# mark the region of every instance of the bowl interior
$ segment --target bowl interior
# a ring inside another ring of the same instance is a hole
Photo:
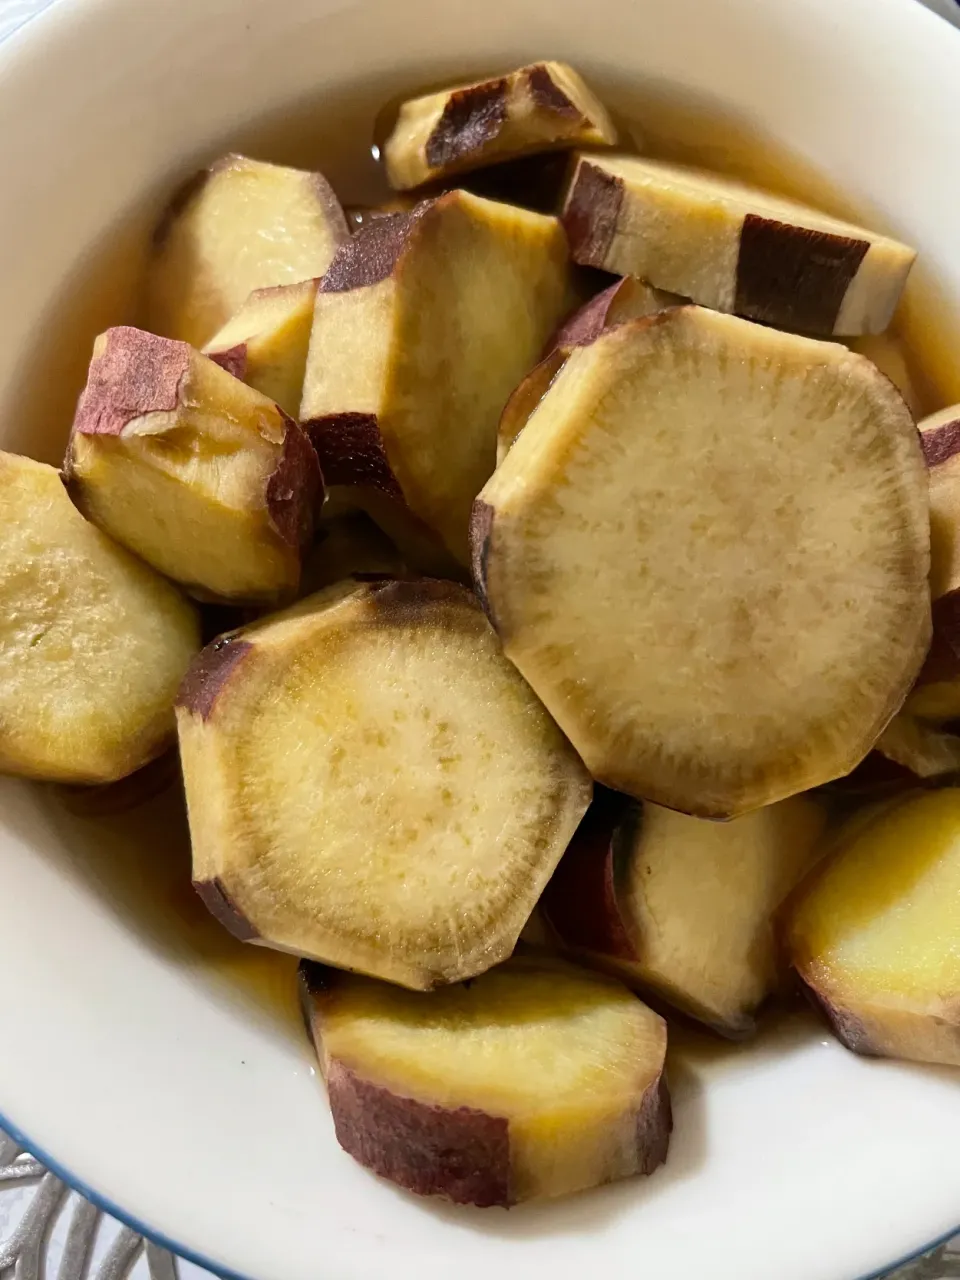
[[[125,813],[96,798],[0,780],[0,941],[9,961],[0,972],[0,1021],[8,1048],[0,1061],[0,1116],[91,1188],[190,1252],[256,1280],[368,1280],[390,1269],[418,1280],[546,1270],[570,1280],[600,1260],[623,1273],[640,1258],[662,1280],[707,1274],[740,1279],[837,1280],[870,1271],[954,1228],[960,1219],[960,1098],[949,1072],[858,1061],[827,1040],[813,1020],[795,1016],[773,1026],[750,1051],[678,1034],[669,1064],[678,1124],[668,1167],[646,1182],[617,1185],[563,1204],[477,1214],[414,1201],[369,1176],[338,1151],[297,1014],[291,959],[234,943],[209,920],[189,889],[189,856],[181,806],[173,790]],[[543,56],[565,57],[598,81],[616,109],[654,145],[680,153],[862,210],[923,250],[905,321],[919,351],[930,398],[960,399],[957,309],[960,302],[960,173],[953,156],[960,109],[960,39],[908,0],[798,0],[788,7],[749,0],[595,0],[586,12],[569,0],[490,0],[469,8],[433,0],[208,0],[64,0],[0,49],[0,119],[0,167],[8,196],[0,208],[0,445],[58,463],[95,332],[135,315],[134,289],[151,223],[174,182],[226,146],[324,169],[347,202],[374,199],[382,181],[368,151],[378,109],[402,91]]]

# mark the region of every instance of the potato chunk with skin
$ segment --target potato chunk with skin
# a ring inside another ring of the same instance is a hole
[[[876,746],[879,753],[903,768],[901,778],[890,778],[888,769],[873,770],[885,783],[942,776],[960,769],[960,742],[954,734],[937,731],[947,723],[960,719],[960,406],[953,406],[924,418],[919,424],[921,443],[928,471],[931,531],[932,642],[911,694]],[[868,771],[862,781],[868,782],[872,773]]]
[[[345,582],[210,646],[199,657],[179,693],[178,723],[194,855],[194,880],[205,902],[239,937],[424,990],[480,973],[507,957],[590,799],[592,784],[582,764],[514,668],[505,659],[475,597],[451,582]]]
[[[205,346],[202,351],[223,368],[274,401],[290,416],[296,418],[299,411],[316,292],[318,281],[308,280],[296,284],[276,286],[255,290],[239,310]]]
[[[816,209],[708,171],[627,155],[583,155],[578,158],[562,214],[575,262],[642,278],[655,286],[690,297],[694,302],[777,326],[825,336],[880,333],[888,326],[916,254],[914,250],[893,240],[823,214]]]
[[[557,148],[590,145],[612,145],[617,139],[616,129],[602,104],[572,68],[559,62],[543,62],[526,66],[503,76],[454,87],[402,103],[395,126],[383,149],[388,178],[395,189],[408,189],[498,161]]]
[[[632,987],[649,991],[727,1036],[739,1037],[753,1033],[757,1008],[777,989],[783,976],[774,929],[774,913],[812,864],[826,823],[825,811],[813,801],[798,796],[725,823],[708,822],[650,804],[638,805],[612,793],[600,791],[541,899],[543,914],[558,940],[570,956],[615,974]]]
[[[147,278],[144,326],[161,335],[203,347],[242,306],[253,290],[303,281],[323,275],[339,246],[350,237],[345,218],[333,190],[321,174],[270,164],[230,153],[194,177],[174,199],[157,228]]]
[[[128,775],[164,752],[174,739],[173,702],[180,679],[201,645],[198,613],[173,587],[87,522],[72,503],[56,469],[26,458],[0,452],[0,758],[0,771],[38,779],[87,784],[112,782]]]
[[[871,363],[836,344],[816,342],[689,305],[616,326],[574,349],[476,502],[472,526],[475,581],[508,655],[540,696],[598,781],[621,791],[703,817],[733,817],[846,774],[866,755],[916,679],[929,641],[929,524],[924,467],[912,418],[897,391]]]
[[[885,795],[893,797],[926,785],[938,787],[955,776],[960,777],[960,737],[956,732],[956,724],[942,727],[913,715],[902,712],[895,716],[878,740],[874,748],[852,772],[832,784],[832,789],[842,796],[864,796]]]
[[[570,303],[570,278],[566,242],[557,219],[455,191],[418,205],[413,213],[382,216],[361,229],[337,255],[318,291],[300,417],[316,448],[327,484],[335,491],[347,488],[412,561],[397,525],[403,512],[420,536],[429,531],[449,558],[468,564],[467,538],[471,501],[495,467],[498,418],[508,396],[533,363]]]
[[[834,852],[798,891],[787,921],[786,944],[792,964],[841,1041],[856,1053],[960,1065],[960,913],[956,910],[960,886],[960,788],[924,792],[878,810],[869,821],[854,820],[846,838],[841,834]]]
[[[923,451],[928,470],[933,531],[932,554],[933,596],[938,599],[960,590],[960,405],[954,405],[923,418],[919,424]]]
[[[673,1119],[663,1069],[667,1038],[666,1023],[618,983],[551,958],[517,957],[475,980],[426,996],[402,991],[371,980],[310,965],[301,966],[301,986],[307,1022],[315,1042],[339,1142],[358,1162],[409,1191],[482,1207],[507,1207],[527,1200],[561,1196],[624,1177],[653,1172],[666,1156]]]
[[[79,402],[64,469],[72,491],[84,512],[111,536],[199,597],[269,604],[295,593],[299,580],[302,549],[310,538],[323,489],[315,453],[300,427],[271,401],[186,345],[130,328],[114,328],[97,338],[86,387]]]
[[[878,740],[875,750],[887,760],[901,767],[914,782],[960,772],[960,737],[953,733],[945,732],[913,715],[903,712],[895,716]]]
[[[960,718],[960,405],[955,405],[927,417],[920,422],[921,443],[928,470],[931,530],[931,592],[933,599],[933,639],[925,664],[904,709],[906,713],[937,723]]]

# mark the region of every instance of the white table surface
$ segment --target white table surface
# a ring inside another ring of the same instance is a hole
[[[2,1268],[4,1248],[33,1202],[41,1183],[38,1170],[34,1176],[11,1182],[0,1182],[0,1280],[42,1280],[43,1275],[60,1279],[65,1244],[81,1198],[74,1193],[65,1193],[47,1245],[46,1269],[42,1265],[36,1271],[22,1259],[15,1270]],[[149,1259],[136,1238],[105,1215],[97,1225],[90,1280],[160,1280],[172,1280],[174,1270],[168,1261],[153,1250]],[[887,1280],[946,1280],[960,1277],[960,1239],[959,1235],[952,1243],[890,1275]],[[8,35],[56,0],[0,0],[0,41]],[[960,0],[922,0],[929,8],[960,25]],[[180,1261],[176,1266],[181,1280],[210,1280],[210,1274],[188,1262]],[[45,1195],[56,1195],[52,1177],[47,1175]],[[768,0],[769,3],[789,3],[789,0]]]

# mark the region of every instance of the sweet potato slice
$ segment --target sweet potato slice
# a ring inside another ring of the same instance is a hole
[[[939,724],[960,718],[960,405],[954,405],[920,421],[921,443],[928,470],[931,529],[931,592],[933,599],[933,638],[925,664],[904,709],[906,713]]]
[[[562,216],[576,262],[647,279],[652,285],[682,294],[703,305],[775,325],[821,335],[851,335],[882,332],[889,323],[916,253],[909,247],[796,202],[706,171],[630,155],[581,155],[572,176]]]
[[[345,218],[333,190],[321,174],[266,163],[230,153],[194,177],[178,193],[157,226],[148,272],[145,305],[146,327],[159,334],[203,347],[242,306],[252,291],[265,287],[295,283],[323,275],[339,245],[350,237]]]
[[[899,394],[871,363],[839,346],[790,335],[687,305],[614,327],[572,353],[477,501],[472,524],[475,580],[508,655],[530,682],[599,781],[635,796],[705,817],[732,817],[848,773],[862,759],[905,697],[921,665],[930,635],[926,477],[914,423]]]
[[[805,797],[795,797],[725,823],[709,822],[649,804],[640,805],[601,791],[558,867],[542,899],[543,913],[560,943],[571,956],[620,976],[629,985],[650,991],[723,1034],[738,1038],[754,1031],[756,1009],[777,989],[783,976],[774,929],[774,914],[813,862],[825,824],[825,810]]]
[[[960,890],[960,789],[947,788],[907,798],[895,806],[883,808],[869,821],[856,823],[834,853],[798,892],[789,917],[785,939],[793,965],[843,1043],[857,1053],[960,1065],[960,915],[956,907]]]
[[[564,321],[549,344],[550,350],[522,381],[509,398],[500,417],[497,444],[497,462],[500,463],[571,351],[576,346],[589,344],[606,328],[626,320],[648,316],[684,301],[678,296],[655,289],[632,277],[624,277],[591,299]]]
[[[70,487],[83,511],[111,536],[198,596],[266,604],[294,595],[299,581],[302,550],[312,534],[315,512],[323,495],[316,455],[300,427],[275,404],[184,343],[162,338],[134,328],[114,328],[97,338],[86,387],[79,402],[65,465]]]
[[[915,716],[899,713],[878,740],[875,747],[851,773],[831,784],[830,790],[842,797],[885,798],[893,800],[906,792],[914,792],[923,786],[940,786],[947,782],[960,779],[960,738],[957,723],[941,727]]]
[[[405,514],[420,533],[431,531],[448,555],[468,564],[467,534],[471,502],[495,466],[498,417],[508,396],[533,363],[568,306],[570,285],[565,237],[556,219],[454,191],[420,204],[413,213],[384,216],[362,228],[336,256],[318,291],[300,416],[317,450],[326,481],[333,491],[344,488],[409,553],[396,526]]]
[[[922,447],[928,470],[932,531],[932,593],[935,600],[942,599],[960,591],[960,405],[953,405],[921,420],[919,426]]]
[[[159,756],[173,743],[173,703],[180,680],[200,646],[200,625],[196,611],[171,585],[88,523],[73,505],[56,470],[26,458],[0,452],[0,691],[0,771],[39,779],[88,784],[115,782]]]
[[[274,401],[290,416],[296,418],[299,412],[314,305],[318,281],[308,280],[296,284],[273,286],[253,291],[239,310],[203,348],[204,353],[233,375]]]
[[[902,767],[904,779],[935,777],[956,770],[955,735],[938,731],[938,727],[960,718],[960,406],[951,406],[919,422],[922,449],[928,468],[931,529],[931,583],[933,631],[931,645],[919,677],[904,706],[878,744],[878,750]]]
[[[505,660],[474,596],[456,584],[422,581],[343,583],[203,651],[181,689],[178,720],[194,855],[194,879],[205,902],[238,936],[419,989],[474,976],[507,957],[589,801],[592,785],[581,763],[515,669]]]
[[[914,782],[938,778],[951,774],[960,773],[960,738],[955,733],[947,732],[907,712],[900,712],[889,724],[876,744],[876,752],[901,767]]]
[[[635,1174],[649,1174],[665,1160],[673,1121],[663,1069],[667,1038],[666,1024],[621,984],[550,958],[517,957],[479,978],[424,997],[364,978],[305,965],[300,969],[304,1006],[325,1080],[339,1144],[360,1163],[409,1191],[484,1207],[564,1195]]]
[[[921,443],[928,468],[931,515],[931,579],[933,634],[930,648],[913,690],[878,742],[876,750],[850,778],[851,785],[861,789],[880,787],[903,789],[926,780],[942,778],[960,771],[960,737],[942,727],[960,718],[960,499],[960,406],[952,406],[920,421]]]
[[[604,107],[573,68],[559,62],[540,62],[495,78],[461,85],[403,102],[394,128],[383,149],[389,181],[395,189],[404,190],[508,158],[560,148],[614,144],[617,131]]]

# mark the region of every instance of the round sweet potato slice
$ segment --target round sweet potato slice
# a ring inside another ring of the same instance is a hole
[[[474,575],[507,654],[541,697],[599,782],[705,818],[734,816],[846,774],[864,757],[911,688],[930,642],[929,527],[926,476],[914,421],[896,389],[870,362],[836,344],[817,342],[688,305],[616,326],[570,354],[477,502],[473,519]]]
[[[508,956],[589,801],[593,787],[586,770],[536,697],[505,657],[473,594],[453,583],[380,581],[336,585],[282,614],[220,639],[201,653],[181,689],[178,718],[197,887],[208,907],[239,937],[417,988],[429,988],[478,974]]]

